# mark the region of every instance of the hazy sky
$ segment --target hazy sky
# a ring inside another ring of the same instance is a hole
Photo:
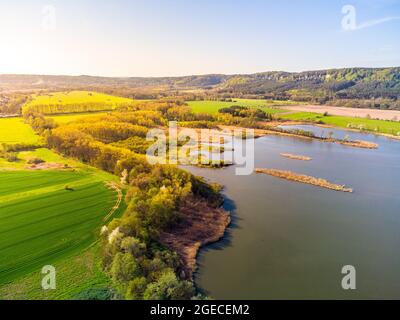
[[[297,71],[350,66],[400,66],[400,0],[198,0],[4,0],[0,0],[0,73],[53,74],[119,76],[164,76],[215,73],[249,73],[273,70]],[[346,5],[353,5],[346,9],[343,15],[342,8]]]

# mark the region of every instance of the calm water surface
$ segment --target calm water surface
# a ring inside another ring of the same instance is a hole
[[[355,188],[353,194],[343,193],[284,180],[266,175],[235,176],[235,166],[219,170],[190,168],[189,171],[225,186],[224,194],[227,199],[225,207],[232,211],[233,222],[224,240],[201,251],[199,258],[199,269],[196,275],[196,284],[215,299],[274,299],[400,298],[400,142],[377,136],[311,126],[298,126],[306,130],[312,130],[317,133],[333,131],[336,138],[348,135],[352,138],[377,142],[380,146],[378,150],[360,149],[322,142],[288,137],[268,136],[256,140],[256,168],[272,168],[288,170],[327,179],[332,182]],[[349,292],[341,289],[341,270],[344,265],[354,265],[357,271],[357,290]],[[309,156],[314,159],[309,162],[292,160],[281,157],[279,153],[291,153]]]

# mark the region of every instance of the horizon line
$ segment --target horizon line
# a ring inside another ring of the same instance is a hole
[[[39,77],[43,76],[64,77],[82,77],[105,78],[132,79],[133,78],[176,78],[190,77],[211,76],[240,76],[253,75],[267,73],[283,73],[298,74],[310,72],[326,71],[346,69],[393,69],[400,68],[400,64],[399,66],[368,67],[338,67],[326,68],[308,69],[300,71],[271,70],[266,71],[262,71],[250,73],[214,73],[192,74],[181,75],[161,76],[162,75],[156,76],[110,76],[87,74],[48,74],[26,73],[0,73],[0,76],[34,76]]]

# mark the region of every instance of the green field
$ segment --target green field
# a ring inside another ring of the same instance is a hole
[[[393,135],[400,136],[400,122],[395,121],[377,120],[362,118],[339,116],[325,116],[321,114],[316,113],[304,112],[300,112],[296,113],[279,115],[280,118],[288,120],[303,121],[319,123],[343,128],[349,128]]]
[[[41,286],[43,275],[39,272],[34,272],[5,285],[0,286],[0,300],[68,300],[76,298],[77,294],[89,289],[98,288],[102,289],[111,287],[110,278],[102,271],[100,259],[100,245],[98,244],[78,254],[56,262],[52,265],[56,268],[57,276],[57,286],[56,290],[43,290]]]
[[[32,110],[44,114],[80,113],[85,112],[100,111],[113,110],[120,106],[134,103],[134,101],[130,99],[95,92],[83,91],[73,91],[69,92],[65,92],[51,93],[43,95],[36,95],[32,97],[32,100],[23,106],[23,113],[29,110]]]
[[[259,108],[263,110],[268,113],[274,114],[286,111],[282,109],[285,105],[300,104],[295,102],[289,101],[277,101],[250,99],[233,99],[233,102],[215,101],[191,101],[187,102],[194,112],[199,113],[217,113],[220,109],[229,107],[234,105],[239,106],[255,108]]]
[[[25,124],[21,118],[8,118],[6,119],[0,119],[0,143],[14,144],[18,143],[35,144],[40,142],[40,137],[34,133],[32,129],[29,125]]]
[[[100,103],[104,103],[114,105],[125,102],[132,102],[132,100],[130,99],[119,97],[109,95],[95,92],[83,91],[72,91],[70,92],[66,92],[50,93],[46,95],[42,95],[34,96],[32,101],[27,104],[27,106],[54,104],[66,105],[84,103],[93,103],[91,102]]]
[[[101,270],[97,254],[85,249],[97,240],[99,229],[105,223],[103,219],[114,205],[117,197],[116,192],[105,187],[104,181],[117,181],[119,178],[71,159],[67,159],[46,148],[38,148],[33,150],[17,152],[18,161],[10,162],[0,157],[0,299],[69,299],[86,288],[107,287],[109,279]],[[10,119],[0,119],[0,143],[36,143],[41,140],[28,125],[24,124],[20,117]],[[42,276],[40,272],[42,267],[48,264],[54,265],[57,270],[57,291],[43,291],[40,286]],[[26,170],[27,160],[32,158],[39,158],[47,162],[66,164],[74,169],[60,171],[54,170],[32,171]],[[120,216],[126,205],[122,203],[120,208],[113,216]],[[75,191],[64,190],[67,185]]]
[[[90,171],[74,170],[60,171],[49,170],[45,171],[0,171],[0,285],[9,282],[34,271],[40,271],[41,267],[48,264],[52,264],[61,259],[83,250],[95,241],[100,228],[104,223],[103,219],[116,202],[116,193],[105,186],[102,177]],[[66,185],[74,191],[65,190]]]
[[[101,177],[106,180],[115,179],[115,177],[105,172],[101,171],[97,169],[86,166],[80,162],[72,159],[62,157],[62,156],[46,148],[40,148],[29,151],[21,151],[17,153],[18,160],[14,162],[10,162],[0,157],[0,174],[2,173],[1,169],[6,170],[22,170],[26,169],[28,159],[38,158],[48,162],[66,164],[71,167],[78,168],[81,170],[90,171]]]

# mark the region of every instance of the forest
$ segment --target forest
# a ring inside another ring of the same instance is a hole
[[[151,128],[165,126],[168,120],[197,121],[202,123],[207,116],[192,113],[186,106],[171,102],[147,102],[130,111],[116,112],[105,115],[96,115],[64,124],[56,124],[54,120],[36,112],[30,111],[24,114],[25,120],[39,134],[44,138],[47,146],[64,155],[119,176],[127,189],[126,197],[127,209],[120,218],[115,219],[101,230],[102,252],[102,268],[109,276],[113,284],[113,291],[109,294],[115,298],[136,299],[176,299],[205,298],[196,291],[192,282],[191,273],[180,255],[162,240],[166,231],[173,232],[174,225],[182,222],[186,219],[183,214],[187,205],[199,201],[205,205],[205,210],[211,211],[220,206],[222,202],[218,187],[206,183],[201,179],[175,166],[161,165],[150,165],[143,154],[146,146],[146,133]],[[220,122],[224,119],[229,122],[242,121],[240,117],[221,114],[214,118],[210,116],[207,118]],[[98,291],[83,293],[86,298],[97,299]]]
[[[122,78],[112,78],[81,76],[77,77],[65,76],[42,76],[0,75],[1,91],[5,92],[10,89],[37,91],[44,90],[56,91],[75,90],[90,90],[132,99],[160,99],[168,97],[180,98],[186,100],[213,100],[237,98],[283,100],[288,100],[311,103],[334,105],[348,107],[386,109],[400,110],[400,67],[391,68],[348,68],[301,72],[297,73],[283,72],[265,72],[253,74],[233,75],[225,75],[221,74],[177,77],[142,78],[138,77]],[[48,112],[53,113],[62,112],[54,105],[47,105]],[[75,105],[75,111],[87,111],[84,106]],[[3,108],[2,113],[11,111]],[[11,108],[14,112],[19,108]]]

